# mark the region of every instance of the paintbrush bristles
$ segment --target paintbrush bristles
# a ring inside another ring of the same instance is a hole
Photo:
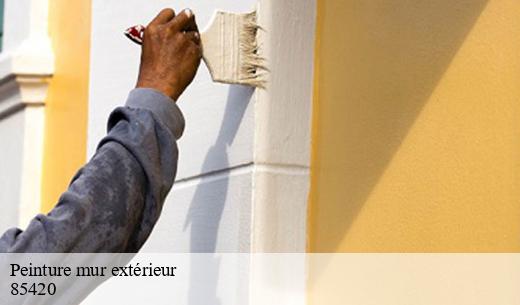
[[[261,29],[257,23],[257,16],[256,12],[252,12],[244,15],[240,38],[240,55],[241,81],[248,85],[264,88],[265,86],[265,74],[267,70],[265,64],[265,59],[258,54],[259,49],[258,45],[257,36],[258,31]]]
[[[209,27],[201,35],[203,50],[203,57],[214,81],[232,84],[240,84],[261,87],[265,87],[265,74],[267,70],[265,65],[265,61],[258,53],[257,34],[260,28],[257,23],[256,12],[241,14],[237,14],[217,11],[213,17]]]

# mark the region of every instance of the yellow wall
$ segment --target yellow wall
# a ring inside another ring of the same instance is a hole
[[[51,81],[48,96],[46,103],[45,124],[45,143],[42,192],[42,210],[47,211],[53,207],[75,173],[85,161],[86,153],[89,59],[90,39],[90,15],[91,5],[90,0],[50,0],[49,15],[50,34],[56,58],[55,74]]]
[[[313,150],[309,224],[309,250],[313,252],[478,252],[520,251],[520,0],[318,0],[318,17],[313,136]]]

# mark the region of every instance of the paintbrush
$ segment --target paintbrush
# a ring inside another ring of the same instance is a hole
[[[265,87],[267,69],[265,65],[265,61],[259,53],[257,35],[260,28],[257,22],[257,16],[256,11],[240,14],[220,11],[216,11],[213,16],[209,25],[201,34],[201,41],[203,52],[203,59],[207,66],[213,81],[230,84],[240,84],[263,88]],[[125,35],[137,44],[142,44],[145,27],[141,25],[137,25],[129,28],[125,31]]]

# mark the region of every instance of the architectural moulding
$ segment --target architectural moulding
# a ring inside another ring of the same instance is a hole
[[[0,122],[23,110],[24,124],[18,128],[23,128],[22,175],[19,208],[19,225],[24,226],[36,214],[40,211],[41,168],[43,155],[44,105],[47,94],[49,81],[54,72],[54,57],[48,32],[48,8],[49,4],[47,0],[5,0],[4,49],[0,55]]]

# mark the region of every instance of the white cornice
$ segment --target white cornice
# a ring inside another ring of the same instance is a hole
[[[8,95],[2,94],[3,98],[0,102],[0,117],[4,117],[15,110],[22,109],[27,106],[43,106],[46,98],[49,81],[54,72],[54,56],[50,39],[48,35],[48,0],[7,0],[5,12],[6,31],[5,38],[16,37],[20,43],[7,45],[5,50],[0,54],[0,93],[9,90],[19,94],[19,98],[14,99]]]

